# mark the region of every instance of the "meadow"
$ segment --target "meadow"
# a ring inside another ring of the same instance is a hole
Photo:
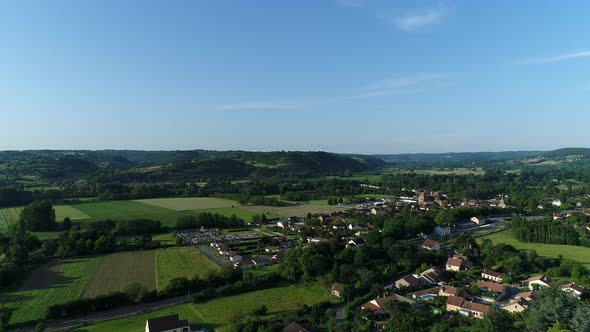
[[[262,213],[287,217],[293,216],[304,217],[309,213],[315,214],[318,213],[328,213],[341,211],[347,209],[342,207],[334,205],[310,204],[301,204],[297,205],[282,207],[260,206],[245,206],[241,208],[248,211],[254,212],[258,214]]]
[[[138,251],[116,253],[107,255],[103,257],[100,267],[88,287],[84,293],[84,297],[94,297],[111,293],[122,289],[127,283],[135,281],[139,282],[151,290],[156,289],[155,254],[154,250]]]
[[[0,303],[15,310],[11,319],[11,323],[17,323],[40,319],[44,317],[47,306],[62,303],[76,299],[82,296],[87,286],[94,277],[99,268],[101,261],[101,257],[86,257],[84,258],[68,259],[57,262],[51,262],[43,265],[36,269],[22,285],[18,290],[0,294]]]
[[[230,208],[239,204],[235,201],[220,198],[202,197],[187,197],[183,198],[162,198],[152,199],[134,200],[137,202],[160,207],[176,211],[180,211],[204,209]]]
[[[191,246],[186,247],[177,247],[164,249],[156,251],[155,258],[155,266],[157,278],[156,281],[156,288],[160,290],[164,289],[173,278],[184,277],[191,278],[196,277],[204,277],[212,272],[220,270],[220,267],[195,248]]]
[[[552,258],[556,258],[560,255],[567,259],[579,262],[590,268],[590,248],[579,246],[530,243],[522,242],[512,237],[510,230],[492,234],[482,237],[483,238],[492,240],[493,243],[502,243],[514,246],[516,248],[522,250],[534,250],[541,256]]]
[[[75,330],[79,332],[84,331],[92,332],[107,331],[141,331],[145,324],[146,319],[174,313],[178,313],[181,319],[188,319],[194,328],[201,327],[213,328],[217,331],[223,331],[227,329],[230,322],[234,319],[240,318],[244,315],[263,305],[267,306],[268,312],[263,318],[271,318],[276,315],[295,310],[302,304],[312,305],[322,301],[332,301],[336,302],[336,298],[330,295],[327,289],[318,284],[303,284],[272,288],[238,295],[220,298],[201,303],[180,305],[148,313],[100,323]]]

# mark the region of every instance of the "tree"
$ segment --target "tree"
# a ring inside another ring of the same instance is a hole
[[[562,324],[558,321],[554,322],[549,329],[547,329],[547,332],[570,332],[572,331],[568,329]]]
[[[1,308],[0,309],[0,331],[7,331],[9,327],[9,322],[12,315],[12,309],[3,307]]]
[[[63,221],[63,227],[65,230],[69,230],[71,227],[72,223],[70,218],[69,217],[65,217]]]
[[[555,322],[566,324],[570,322],[576,313],[579,302],[575,297],[568,293],[564,292],[557,288],[550,287],[541,289],[535,296],[535,299],[529,307],[526,317],[527,324],[530,329],[536,331],[545,331]]]
[[[590,305],[586,304],[582,304],[578,306],[578,307],[570,324],[569,325],[574,331],[579,332],[590,332],[590,320],[588,319],[590,316]]]
[[[55,229],[56,225],[55,216],[55,211],[51,203],[47,201],[36,201],[23,208],[20,215],[20,221],[24,223],[28,230],[35,231],[47,231]]]
[[[496,307],[492,307],[485,315],[483,319],[476,321],[472,328],[473,331],[492,332],[497,332],[514,331],[513,321],[510,315],[507,311],[500,309]]]
[[[127,296],[129,300],[133,302],[140,303],[146,298],[149,292],[147,288],[142,284],[138,282],[130,282],[123,287],[122,292]]]

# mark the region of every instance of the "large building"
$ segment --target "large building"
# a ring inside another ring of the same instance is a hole
[[[150,319],[147,320],[145,328],[145,332],[191,332],[190,323],[186,320],[180,320],[178,314],[169,315]]]

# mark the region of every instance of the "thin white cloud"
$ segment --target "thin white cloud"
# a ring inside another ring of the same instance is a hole
[[[343,102],[374,97],[384,96],[406,91],[411,87],[416,87],[432,81],[439,81],[445,76],[437,73],[424,73],[411,76],[381,80],[368,84],[363,87],[355,94],[314,99],[280,100],[252,101],[218,105],[215,109],[222,110],[288,110],[299,109]]]
[[[439,7],[437,8],[432,8],[422,12],[410,14],[402,15],[378,13],[377,17],[386,23],[395,25],[398,28],[403,31],[409,32],[419,30],[425,27],[439,23],[442,19],[448,15],[448,9],[445,7]]]
[[[553,56],[543,57],[531,58],[523,60],[517,61],[516,60],[516,64],[523,65],[527,65],[544,64],[576,59],[590,57],[590,50],[581,51],[557,55]]]

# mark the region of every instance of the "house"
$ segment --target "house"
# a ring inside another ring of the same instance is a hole
[[[453,257],[449,257],[446,263],[446,270],[449,271],[453,271],[455,272],[467,269],[467,264],[468,260],[466,257],[458,255],[454,255]]]
[[[444,224],[442,225],[438,225],[434,228],[434,232],[437,236],[441,237],[450,236],[451,232],[451,228],[448,224]]]
[[[522,298],[517,298],[501,307],[501,309],[505,310],[511,313],[518,313],[523,311],[527,309],[529,305],[529,301],[524,298],[520,297]]]
[[[502,273],[491,270],[484,270],[481,274],[482,278],[496,282],[501,283],[505,277],[506,276]]]
[[[445,273],[438,268],[437,267],[433,267],[431,268],[426,270],[421,273],[420,274],[420,281],[424,284],[436,284],[440,282],[444,279],[446,280],[447,279]]]
[[[281,330],[281,332],[312,332],[314,331],[311,327],[306,324],[299,322],[291,322],[291,323]]]
[[[417,302],[404,297],[397,294],[394,295],[376,298],[362,305],[360,309],[365,310],[377,315],[385,313],[384,308],[386,302],[393,301],[404,302],[413,305]]]
[[[163,316],[155,318],[149,319],[146,321],[145,332],[191,332],[190,323],[186,320],[180,320],[178,314],[173,314],[171,315]]]
[[[365,242],[362,238],[358,238],[358,237],[356,238],[351,238],[347,243],[346,247],[348,248],[352,247],[361,246],[365,244]]]
[[[265,248],[265,252],[270,253],[276,253],[281,252],[281,251],[280,247],[276,246],[268,246],[266,247]]]
[[[559,207],[562,205],[562,201],[559,199],[555,199],[557,200],[554,200],[550,203],[554,206]]]
[[[308,243],[316,243],[327,242],[330,241],[326,238],[318,238],[312,237],[307,239]]]
[[[553,282],[550,278],[543,275],[539,275],[541,276],[535,276],[528,279],[523,282],[523,284],[528,285],[528,286],[530,290],[534,290],[536,286],[537,287],[549,287]]]
[[[553,213],[553,220],[560,220],[565,219],[565,215],[561,213]]]
[[[428,239],[424,241],[421,247],[430,251],[439,251],[440,249],[440,245],[437,241],[429,239]]]
[[[483,217],[473,216],[475,217],[470,218],[470,222],[471,221],[478,225],[484,225],[486,223],[486,219]]]
[[[229,253],[230,261],[233,262],[233,263],[242,261],[243,257],[241,255],[234,251],[233,251]]]
[[[461,297],[455,296],[449,296],[447,299],[447,311],[458,311],[462,315],[481,319],[484,315],[490,308],[490,306],[483,304],[468,301]]]
[[[442,286],[436,287],[428,289],[418,291],[410,293],[408,293],[408,297],[409,296],[416,299],[424,299],[424,296],[429,294],[431,295],[448,297],[453,296],[463,297],[465,295],[464,291],[458,288],[446,285]]]
[[[506,286],[505,285],[493,282],[487,281],[478,280],[476,283],[480,290],[485,291],[489,291],[500,294],[503,292]]]
[[[382,216],[386,214],[386,210],[385,209],[381,209],[373,208],[371,210],[371,214],[373,215],[377,215]]]
[[[331,288],[330,293],[335,296],[337,297],[341,297],[340,293],[341,295],[342,284],[338,283],[334,283]]]
[[[419,280],[415,277],[412,275],[408,275],[395,281],[395,286],[397,289],[419,287],[421,284],[420,280]]]
[[[576,298],[581,299],[582,296],[586,294],[587,290],[586,288],[580,285],[573,283],[570,283],[566,284],[560,285],[560,289],[571,294],[575,296]]]

